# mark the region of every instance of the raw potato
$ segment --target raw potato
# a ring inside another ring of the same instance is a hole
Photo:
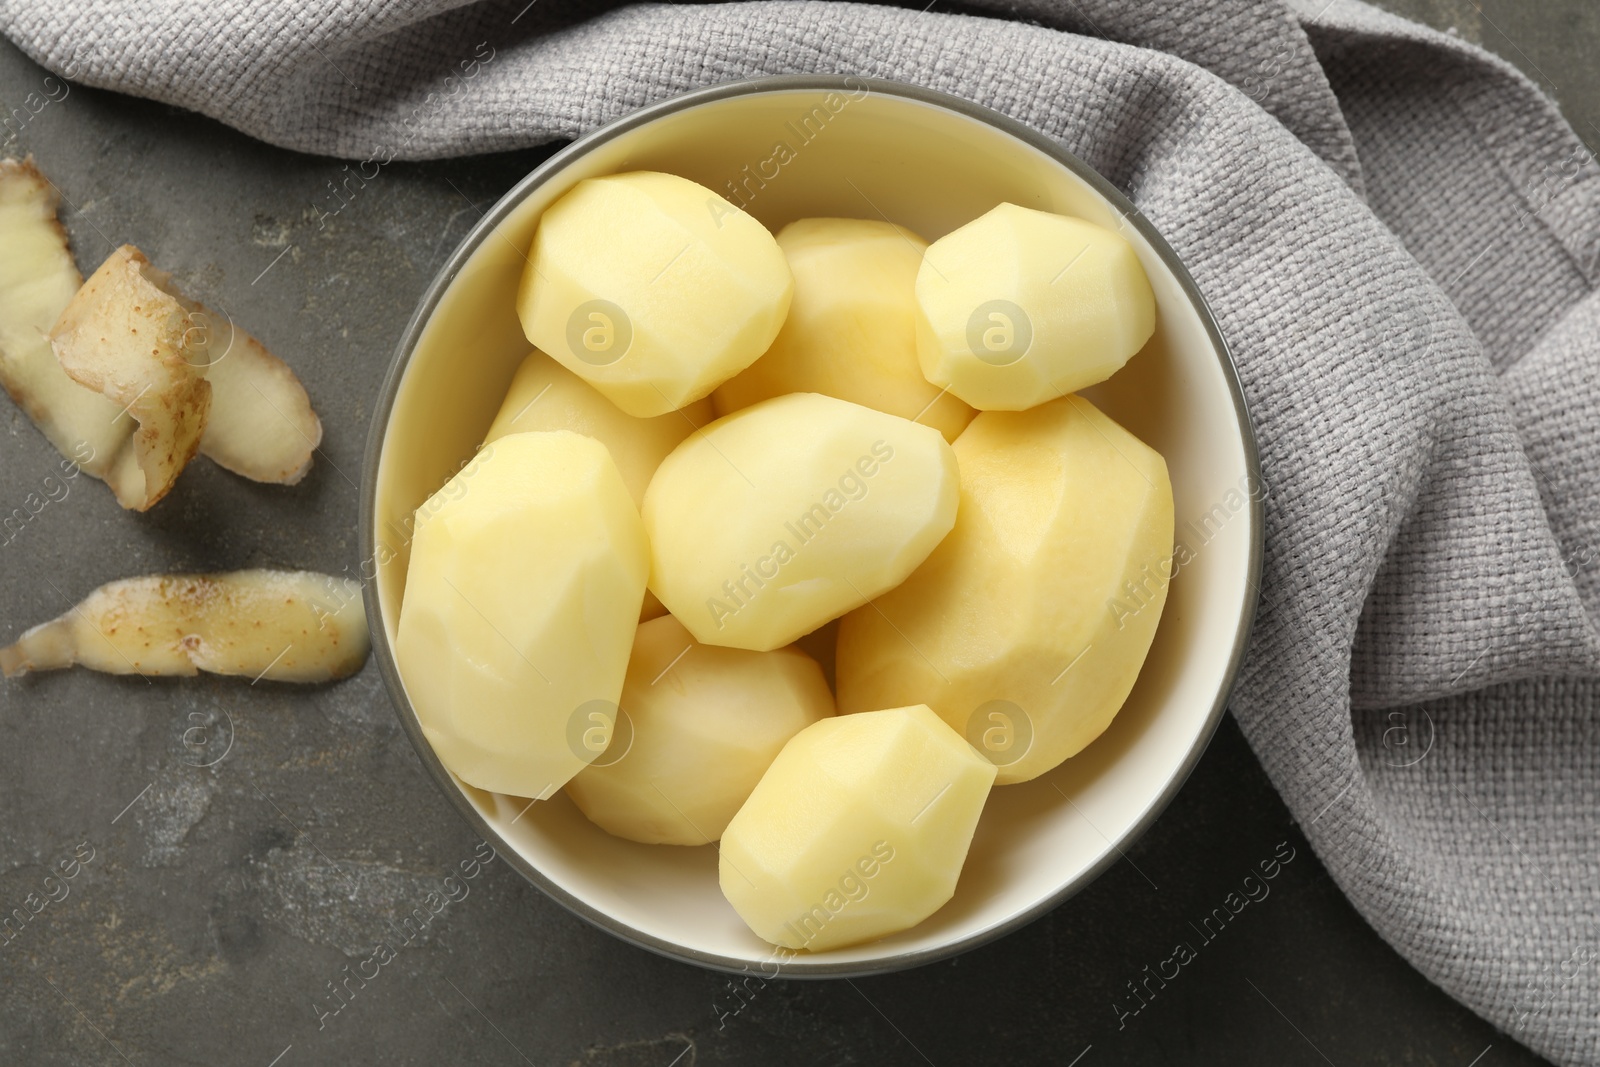
[[[166,495],[180,471],[197,452],[211,402],[211,387],[204,377],[209,357],[190,314],[197,308],[172,292],[163,273],[155,270],[138,250],[127,244],[117,249],[74,296],[50,332],[50,343],[66,375],[124,408],[139,425],[133,434],[134,453],[140,477],[112,483],[122,507],[143,512]]]
[[[961,500],[955,529],[904,584],[843,619],[838,638],[836,672],[840,712],[861,712],[915,698],[923,701],[999,766],[1000,784],[1029,780],[1050,770],[1097,738],[1122,706],[1144,662],[1165,603],[1174,552],[1173,497],[1163,458],[1084,400],[1073,395],[1025,412],[983,412],[953,446],[960,463]]]
[[[312,572],[255,569],[216,574],[148,576],[112,582],[100,587],[61,617],[28,630],[15,644],[0,650],[0,668],[8,676],[80,665],[106,673],[192,676],[201,671],[276,681],[321,682],[349,676],[363,665],[370,645],[359,582]]]
[[[756,652],[699,644],[670,614],[638,627],[620,703],[632,731],[619,731],[611,743],[624,751],[607,753],[567,783],[567,793],[590,820],[616,836],[649,844],[701,845],[718,839],[787,741],[804,728],[835,713],[833,696],[816,661],[795,648]]]
[[[955,523],[958,490],[955,454],[937,430],[845,401],[804,392],[768,400],[725,417],[684,442],[661,464],[645,495],[642,514],[651,549],[651,588],[669,610],[703,643],[762,651],[778,648],[902,582]]]
[[[301,481],[310,468],[324,432],[303,385],[289,367],[253,337],[223,317],[198,305],[190,317],[204,332],[207,379],[211,387],[211,406],[200,443],[200,453],[231,472],[255,481],[291,485]]]
[[[644,590],[649,557],[638,513],[605,446],[592,438],[560,431],[514,434],[494,441],[419,508],[395,645],[395,661],[424,733],[446,767],[473,787],[527,797],[546,799],[595,757],[578,741],[590,723],[613,724]]]
[[[143,476],[133,461],[132,438],[136,423],[114,402],[70,379],[54,355],[46,334],[83,284],[55,213],[60,195],[29,159],[24,161],[0,160],[0,240],[7,251],[0,258],[0,384],[59,451],[91,476],[110,482],[119,499],[143,498]]]
[[[584,180],[549,207],[541,218],[519,292],[518,310],[528,340],[587,381],[629,415],[654,417],[691,404],[755,361],[775,338],[789,308],[792,286],[789,269],[771,234],[758,222],[709,189],[681,177],[655,172],[634,172]]]
[[[543,353],[536,350],[523,361],[485,439],[487,443],[514,432],[568,430],[594,438],[606,445],[636,505],[641,503],[648,483],[662,460],[691,433],[714,420],[710,399],[696,401],[680,410],[644,420],[627,414],[582,379]]]
[[[1078,219],[1004,203],[935,242],[927,251],[915,285],[918,304],[917,343],[921,367],[926,379],[979,409],[1022,411],[1109,378],[1140,350],[1154,331],[1155,307],[1151,286],[1132,246],[1117,233]]]
[[[923,705],[824,719],[792,738],[725,831],[720,845],[719,880],[723,893],[754,933],[777,946],[818,951],[869,941],[910,928],[938,910],[952,896],[979,817],[995,776],[995,768]]]
[[[787,319],[769,350],[751,366],[719,387],[713,395],[719,414],[727,414],[765,399],[793,392],[820,392],[935,427],[952,441],[976,414],[970,407],[924,378],[917,356],[915,283],[927,243],[910,230],[881,220],[810,218],[791,223],[776,235],[794,277],[794,294]]]

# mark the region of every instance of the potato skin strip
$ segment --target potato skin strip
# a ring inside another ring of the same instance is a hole
[[[314,452],[321,442],[323,430],[306,391],[292,370],[250,334],[210,311],[202,311],[215,333],[208,342],[213,354],[206,376],[211,385],[211,410],[200,444],[200,453],[231,472],[255,481],[292,485],[302,480],[312,465]]]
[[[138,249],[126,244],[115,250],[78,291],[49,332],[51,346],[67,376],[118,404],[139,424],[132,437],[138,467],[143,476],[142,493],[126,493],[121,485],[113,486],[123,507],[144,512],[165,496],[180,472],[197,453],[211,405],[211,387],[205,376],[210,359],[205,333],[190,316],[200,308],[174,293],[164,272],[156,270]]]
[[[0,384],[58,450],[89,475],[109,482],[119,497],[143,497],[143,477],[132,460],[134,420],[110,399],[73,381],[63,370],[51,348],[47,334],[83,284],[57,216],[59,194],[29,158],[0,160],[0,241],[4,241],[5,255],[0,256]]]
[[[6,677],[79,665],[105,673],[151,676],[191,676],[202,672],[288,682],[323,682],[343,678],[360,669],[369,651],[369,640],[359,582],[314,572],[253,569],[225,573],[145,576],[115,581],[101,586],[60,617],[27,630],[14,644],[0,650],[0,669]]]
[[[122,506],[142,512],[161,499],[196,450],[231,472],[259,482],[295,485],[308,472],[324,431],[304,387],[290,367],[229,318],[184,297],[135,247],[119,247],[85,285],[57,216],[60,194],[29,158],[0,160],[0,236],[7,253],[0,261],[0,384],[58,450],[84,471],[108,483]]]

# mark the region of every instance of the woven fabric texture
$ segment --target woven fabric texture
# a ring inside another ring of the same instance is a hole
[[[609,7],[552,0],[337,0],[266,5],[237,0],[0,0],[0,29],[36,60],[83,83],[149,96],[208,114],[274,144],[356,159],[421,158],[508,149],[578,135],[639,106],[691,87],[762,74],[824,71],[903,79],[971,98],[1052,135],[1126,191],[1190,266],[1230,342],[1257,425],[1268,497],[1262,610],[1231,709],[1328,870],[1375,929],[1431,980],[1530,1047],[1563,1064],[1600,1064],[1600,516],[1600,300],[1594,294],[1600,238],[1600,169],[1549,101],[1508,65],[1478,49],[1350,0],[1170,0],[974,0],[959,14],[827,1]]]

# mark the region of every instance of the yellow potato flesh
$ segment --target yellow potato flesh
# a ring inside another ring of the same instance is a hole
[[[840,623],[836,671],[840,712],[864,711],[911,699],[922,700],[998,765],[1000,784],[1028,780],[1053,768],[1097,738],[1125,702],[1150,647],[1166,598],[1173,557],[1173,498],[1163,458],[1080,397],[1072,396],[1023,412],[981,412],[953,446],[960,464],[961,500],[955,529],[908,581]]]
[[[995,768],[923,705],[825,719],[803,730],[786,745],[722,835],[718,876],[723,893],[754,933],[773,944],[793,949],[825,950],[876,939],[912,927],[939,909],[953,894],[975,827],[995,776]]]
[[[613,733],[610,749],[566,784],[567,793],[591,821],[617,836],[644,843],[699,845],[718,839],[786,742],[803,728],[835,713],[833,698],[817,662],[795,648],[756,652],[700,644],[670,615],[640,625],[636,636],[620,703],[627,722]]]
[[[794,277],[794,294],[787,319],[773,344],[759,360],[717,389],[713,396],[719,414],[727,414],[766,399],[793,392],[820,392],[932,426],[952,441],[973,417],[974,410],[924,377],[917,357],[915,284],[926,242],[908,229],[880,220],[813,218],[792,222],[776,236]]]
[[[1144,345],[1154,331],[1155,307],[1151,286],[1132,246],[1117,233],[1082,220],[1004,203],[930,245],[917,278],[917,345],[921,368],[928,381],[982,410],[1024,410],[1079,390],[1112,376]]]
[[[476,458],[419,508],[395,647],[396,663],[423,730],[442,762],[468,784],[491,791],[543,799],[554,793],[594,757],[577,740],[592,721],[613,722],[644,590],[649,558],[637,512],[609,452],[594,439],[563,431],[514,434],[485,445]]]
[[[486,443],[516,432],[567,430],[597,439],[607,448],[636,504],[641,503],[646,487],[659,464],[685,437],[714,420],[710,399],[702,399],[676,411],[645,420],[626,414],[582,379],[542,352],[534,351],[523,361],[485,439]]]
[[[761,224],[710,190],[682,177],[654,172],[633,172],[581,181],[542,215],[519,292],[518,309],[527,339],[588,382],[629,415],[651,417],[675,410],[703,397],[758,358],[775,337],[789,308],[792,286],[789,270],[771,234]]]
[[[758,650],[778,648],[900,583],[933,549],[954,524],[958,492],[956,463],[950,445],[932,428],[834,398],[808,393],[779,397],[736,412],[686,440],[660,466],[645,495],[642,515],[651,546],[651,587],[666,607],[703,643]]]

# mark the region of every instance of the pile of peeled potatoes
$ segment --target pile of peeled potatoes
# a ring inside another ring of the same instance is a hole
[[[1113,375],[1146,344],[1155,329],[1155,299],[1134,247],[1117,232],[1071,217],[1004,203],[931,243],[890,221],[805,217],[773,233],[713,191],[676,175],[637,171],[581,181],[543,212],[529,253],[516,308],[532,346],[476,456],[417,510],[395,656],[421,726],[445,766],[471,787],[542,800],[562,789],[598,827],[628,840],[670,847],[720,842],[720,888],[755,934],[784,948],[822,950],[879,938],[920,923],[951,898],[990,788],[1036,778],[1079,752],[1106,729],[1135,683],[1162,614],[1173,547],[1173,497],[1164,458],[1075,393]]]

